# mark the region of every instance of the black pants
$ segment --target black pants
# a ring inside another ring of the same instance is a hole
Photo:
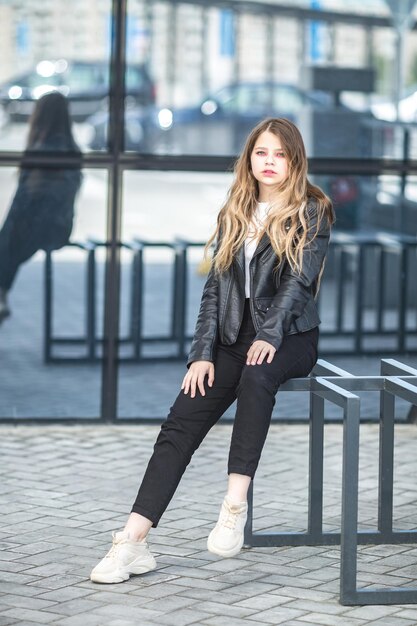
[[[72,224],[59,226],[51,225],[46,221],[25,219],[10,212],[0,232],[0,288],[9,291],[13,284],[17,273],[21,265],[32,257],[38,250],[55,250],[67,244],[71,233]]]
[[[205,383],[206,396],[202,396],[197,389],[195,399],[181,391],[162,426],[132,510],[151,520],[156,528],[160,518],[167,507],[193,454],[209,431],[237,397],[237,405],[228,460],[228,474],[236,473],[254,477],[269,427],[276,394],[280,385],[291,378],[308,376],[317,360],[318,326],[306,332],[285,336],[271,363],[264,362],[260,365],[246,365],[246,356],[255,334],[247,299],[242,325],[236,343],[230,346],[219,344],[215,366],[215,379],[211,388]]]

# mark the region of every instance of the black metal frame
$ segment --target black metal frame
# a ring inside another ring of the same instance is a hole
[[[394,440],[395,396],[417,405],[417,370],[392,359],[381,359],[381,376],[355,376],[321,359],[317,363],[310,377],[290,380],[280,388],[286,391],[310,391],[310,445],[308,501],[308,523],[306,532],[253,532],[253,480],[250,486],[248,497],[248,517],[245,529],[245,543],[247,547],[264,546],[341,545],[340,584],[340,603],[347,605],[417,603],[417,589],[357,589],[357,544],[400,544],[417,543],[417,530],[398,531],[393,529]],[[378,530],[358,530],[358,494],[360,407],[360,398],[351,391],[380,391],[380,425]],[[323,510],[324,406],[325,400],[343,408],[343,451],[341,532],[323,532]]]
[[[374,350],[364,347],[364,340],[373,337],[395,337],[397,344],[384,349],[385,356],[417,353],[417,344],[413,349],[407,340],[417,336],[417,326],[409,327],[406,317],[409,310],[417,310],[417,303],[412,307],[408,301],[410,271],[412,266],[410,250],[417,259],[417,240],[403,236],[358,238],[349,233],[334,233],[329,249],[333,256],[333,276],[335,288],[335,322],[330,329],[321,328],[321,338],[335,337],[350,339],[351,347],[327,349],[321,345],[320,350],[322,356],[363,355],[379,354],[381,349],[378,344]],[[187,282],[188,248],[204,247],[204,242],[190,242],[177,239],[173,242],[155,241],[151,242],[134,239],[131,243],[123,242],[118,245],[132,251],[130,319],[128,335],[119,337],[119,345],[130,345],[130,354],[119,355],[119,363],[138,363],[185,359],[188,345],[192,338],[187,332],[187,303],[189,296]],[[93,363],[102,358],[101,353],[97,348],[104,341],[97,333],[95,294],[95,250],[107,243],[90,240],[84,243],[71,242],[71,246],[85,250],[86,256],[85,331],[83,336],[54,336],[52,325],[53,274],[52,269],[53,253],[47,252],[45,262],[45,316],[44,361],[48,363]],[[144,266],[144,251],[150,248],[167,248],[174,252],[170,317],[171,327],[169,334],[161,335],[143,336],[142,325],[144,314],[144,294],[146,290]],[[385,328],[384,323],[385,304],[387,288],[385,280],[387,256],[393,249],[401,261],[398,273],[400,291],[398,323],[395,328]],[[365,295],[366,253],[368,249],[377,251],[378,255],[374,278],[377,289],[376,303],[372,308],[376,314],[376,325],[365,329],[363,317]],[[346,302],[346,280],[349,276],[349,258],[357,259],[354,307],[354,328],[345,328],[344,313]],[[163,355],[144,355],[143,346],[156,343],[172,345],[174,349]],[[85,350],[71,357],[54,352],[52,347],[61,345],[79,346]]]
[[[103,348],[101,416],[105,421],[116,419],[118,370],[120,274],[120,257],[121,209],[123,173],[129,170],[161,170],[223,172],[231,169],[235,157],[214,157],[198,155],[166,156],[129,153],[123,152],[124,92],[124,80],[126,27],[128,0],[112,0],[113,33],[110,62],[111,72],[110,89],[109,150],[105,153],[83,154],[82,163],[83,168],[104,169],[108,174],[107,227],[107,249],[105,283],[106,287]],[[391,174],[401,176],[404,180],[407,175],[417,174],[417,160],[411,161],[404,155],[403,160],[381,159],[345,159],[323,158],[311,159],[309,163],[309,174],[345,174],[372,175]],[[238,13],[253,12],[259,14],[292,17],[304,21],[317,18],[317,12],[290,5],[276,5],[265,2],[253,2],[246,0],[213,0],[212,6],[227,7]],[[47,169],[80,167],[79,157],[58,153],[32,154],[24,157],[26,167],[43,167]],[[360,24],[367,28],[389,27],[391,23],[389,18],[328,11],[320,11],[320,19],[324,21]],[[22,161],[22,153],[3,150],[0,154],[0,167],[18,167]],[[206,0],[181,0],[185,3],[208,6]],[[175,6],[180,0],[166,0]],[[50,310],[46,318],[46,325],[50,324]]]

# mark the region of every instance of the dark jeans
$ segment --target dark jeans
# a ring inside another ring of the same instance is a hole
[[[181,391],[162,426],[134,504],[131,510],[144,516],[153,522],[153,527],[157,526],[160,518],[167,507],[193,454],[209,431],[237,397],[237,405],[228,460],[228,474],[236,473],[254,477],[269,427],[276,394],[280,385],[291,378],[308,376],[317,360],[318,326],[306,332],[285,336],[271,363],[264,362],[260,365],[246,365],[246,356],[255,334],[247,300],[243,320],[237,341],[231,346],[219,344],[215,365],[215,378],[212,388],[205,384],[206,395],[202,396],[197,389],[195,399]]]

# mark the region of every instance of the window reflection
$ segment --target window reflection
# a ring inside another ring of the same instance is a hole
[[[81,184],[81,153],[73,137],[67,99],[58,92],[51,92],[38,99],[32,115],[26,153],[68,151],[80,157],[80,164],[78,168],[45,170],[25,167],[24,160],[20,171],[17,189],[0,234],[0,324],[10,315],[8,297],[20,266],[29,259],[39,250],[50,251],[58,249],[68,244],[73,225],[75,198]]]

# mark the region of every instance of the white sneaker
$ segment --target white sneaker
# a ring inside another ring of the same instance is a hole
[[[207,549],[213,553],[223,557],[232,557],[239,553],[242,547],[244,539],[244,528],[246,523],[248,507],[246,501],[238,504],[232,503],[226,495],[222,504],[218,521],[215,527],[211,532],[207,541]]]
[[[90,575],[90,579],[94,582],[101,583],[118,583],[129,579],[131,574],[143,574],[156,568],[156,561],[149,551],[147,542],[144,539],[142,542],[130,540],[129,536],[125,531],[116,532],[112,533],[113,541],[113,545],[105,557],[95,566]]]

